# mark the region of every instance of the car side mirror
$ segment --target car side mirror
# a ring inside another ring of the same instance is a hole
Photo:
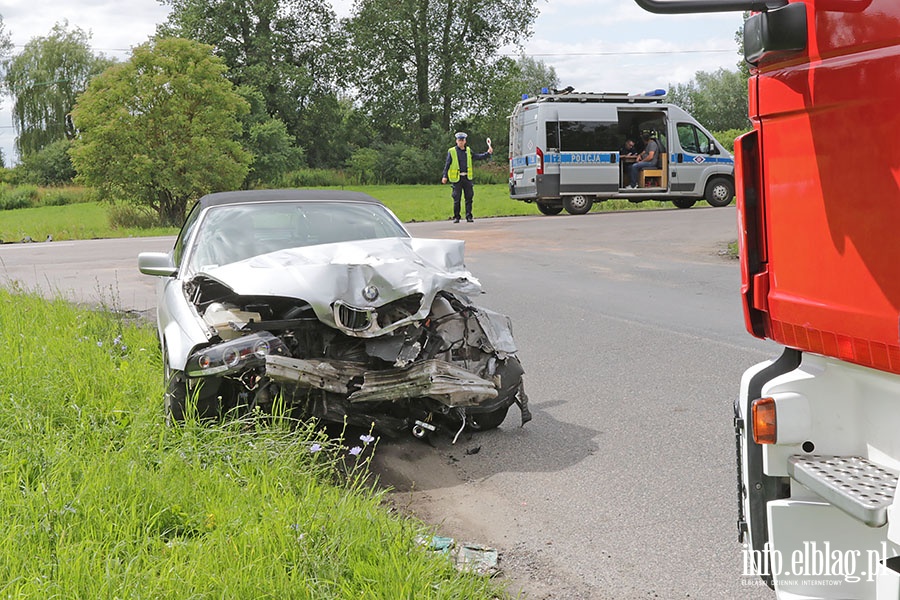
[[[152,276],[173,277],[177,272],[177,268],[174,263],[171,253],[153,252],[145,252],[138,255],[138,266],[141,273]]]
[[[711,155],[716,155],[720,154],[720,151],[717,146],[713,145],[711,145],[708,153]]]

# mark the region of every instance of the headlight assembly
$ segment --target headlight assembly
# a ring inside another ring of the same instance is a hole
[[[211,346],[203,348],[193,353],[188,359],[185,371],[189,377],[201,377],[239,372],[248,368],[265,365],[265,357],[270,354],[288,355],[287,348],[280,339],[268,332],[263,331]]]

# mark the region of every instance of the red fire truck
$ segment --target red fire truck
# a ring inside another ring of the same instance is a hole
[[[738,227],[745,323],[751,335],[776,341],[785,348],[779,358],[752,367],[743,375],[735,407],[740,539],[744,546],[743,576],[758,576],[774,587],[778,598],[900,599],[900,496],[896,492],[900,462],[900,113],[900,0],[636,0],[644,9],[659,13],[753,11],[744,26],[744,51],[751,68],[749,110],[754,129],[736,141]]]

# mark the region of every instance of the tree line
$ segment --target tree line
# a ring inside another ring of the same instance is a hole
[[[54,26],[47,36],[34,38],[15,56],[0,14],[0,62],[3,90],[12,97],[19,179],[45,185],[74,180],[97,189],[102,199],[129,201],[152,209],[163,223],[178,225],[190,200],[212,190],[285,184],[287,174],[304,169],[342,169],[359,182],[432,183],[440,172],[452,130],[464,129],[476,140],[493,134],[497,156],[506,156],[507,116],[522,94],[560,85],[553,66],[523,55],[513,58],[498,53],[503,46],[519,46],[530,34],[537,13],[534,0],[357,0],[350,16],[341,20],[323,0],[159,0],[171,8],[167,21],[123,63],[92,51],[89,34],[65,22]],[[700,72],[695,87],[720,83],[721,73],[702,80]],[[702,123],[701,102],[690,108]],[[721,129],[744,126],[746,119],[746,86],[742,123]],[[721,118],[721,105],[709,110]]]

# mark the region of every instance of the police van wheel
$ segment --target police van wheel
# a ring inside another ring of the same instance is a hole
[[[720,177],[716,177],[708,182],[705,192],[705,199],[712,207],[721,207],[728,206],[734,198],[735,192],[734,185],[732,181],[726,178]]]
[[[672,203],[679,209],[688,209],[692,207],[696,202],[696,200],[692,198],[676,198],[672,199]]]
[[[580,215],[585,214],[590,211],[593,203],[592,197],[584,195],[577,195],[573,196],[567,196],[564,200],[565,209],[569,214],[576,215]]]
[[[542,214],[551,216],[559,214],[564,208],[560,205],[554,205],[538,202],[537,206],[539,210]]]

